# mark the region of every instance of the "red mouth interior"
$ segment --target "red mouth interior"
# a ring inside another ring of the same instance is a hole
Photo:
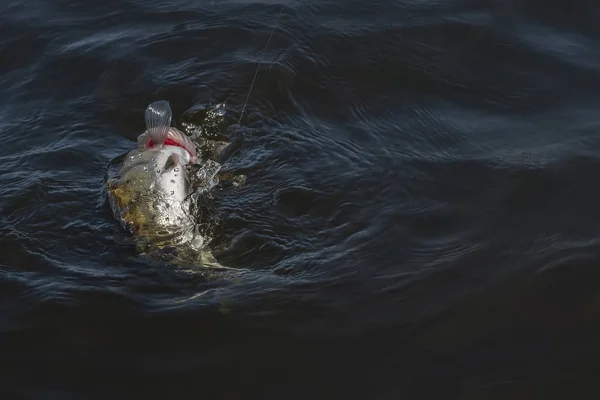
[[[166,145],[177,146],[185,149],[186,148],[176,141],[170,138],[167,138],[164,143],[164,145]],[[146,145],[146,146],[150,148],[154,146],[152,140],[149,140]]]

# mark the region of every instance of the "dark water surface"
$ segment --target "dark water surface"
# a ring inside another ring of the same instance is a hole
[[[215,399],[259,398],[466,399],[598,398],[600,360],[600,63],[600,5],[582,1],[321,1],[227,1],[7,0],[0,5],[0,160],[3,170],[0,180],[0,391],[3,399],[110,399],[114,398]],[[217,239],[228,247],[217,255],[223,264],[250,271],[237,278],[208,279],[198,270],[184,270],[140,257],[110,211],[102,186],[107,162],[132,148],[144,126],[143,111],[151,101],[169,100],[177,127],[196,114],[191,111],[226,100],[234,119],[224,133],[237,147],[224,168],[247,174],[246,186],[216,191],[213,207],[221,222]],[[276,30],[268,47],[241,126],[235,124],[273,26]]]

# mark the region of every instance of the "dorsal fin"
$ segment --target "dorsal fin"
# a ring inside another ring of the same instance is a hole
[[[146,109],[145,116],[146,129],[154,145],[160,145],[164,144],[168,134],[172,117],[172,113],[168,102],[166,101],[162,100],[151,103]]]

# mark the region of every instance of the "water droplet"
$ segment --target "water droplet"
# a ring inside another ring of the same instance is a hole
[[[179,168],[175,168],[174,171],[175,172],[179,172]]]

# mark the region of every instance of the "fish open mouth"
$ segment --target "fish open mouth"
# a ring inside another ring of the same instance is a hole
[[[189,151],[184,145],[170,138],[167,138],[164,143],[164,145],[168,145],[181,147]],[[146,145],[149,149],[150,148],[154,147],[154,143],[152,141],[150,139]]]
[[[168,145],[180,147],[186,150],[190,154],[192,162],[195,162],[197,158],[195,146],[191,139],[182,132],[175,128],[171,127],[165,140],[163,145]],[[148,138],[148,139],[145,143],[145,148],[151,148],[155,146],[152,139]]]

